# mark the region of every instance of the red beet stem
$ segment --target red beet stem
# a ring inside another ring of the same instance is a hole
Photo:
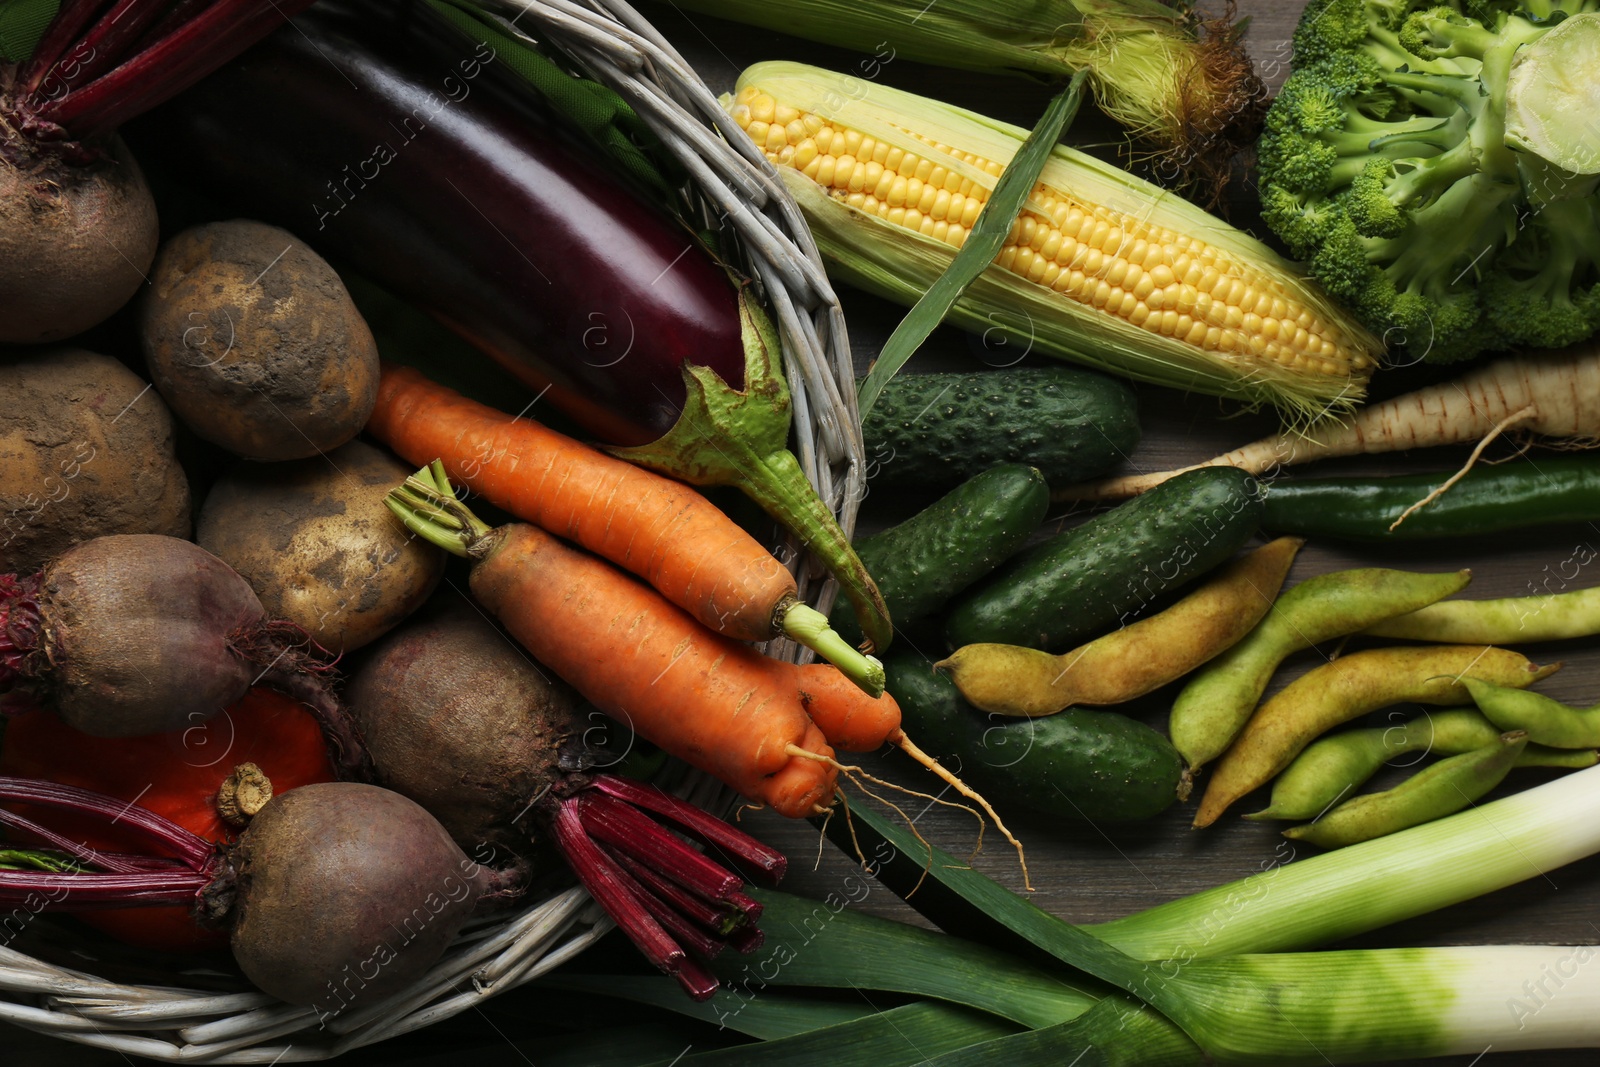
[[[200,872],[209,867],[215,851],[212,844],[164,817],[132,804],[101,794],[61,784],[0,775],[0,798],[104,816],[162,845],[171,851],[193,871]]]
[[[37,118],[66,128],[78,140],[103,134],[188,88],[264,37],[285,20],[311,4],[312,0],[218,0],[167,36],[129,58],[110,72],[53,100],[32,100]]]
[[[613,849],[606,850],[616,860],[640,883],[686,918],[720,936],[725,936],[749,920],[741,911],[724,907],[719,907],[701,899],[624,853]]]
[[[85,84],[117,64],[146,28],[152,24],[167,6],[169,0],[119,0],[54,66],[51,73],[42,84],[52,99],[75,86]]]
[[[665,875],[692,892],[712,901],[722,900],[742,887],[742,879],[700,853],[639,811],[620,800],[601,793],[590,791],[578,794],[578,810],[582,825],[595,839],[619,849]]]
[[[73,874],[69,873],[0,871],[0,907],[24,907],[36,910],[69,911],[191,903],[210,880],[205,874],[189,871]]]
[[[210,4],[214,0],[180,0],[171,5],[156,23],[149,27],[142,37],[135,43],[134,50],[140,52],[174,32],[178,27],[192,19],[199,10]]]
[[[26,98],[35,92],[58,59],[71,47],[99,9],[104,6],[106,0],[63,0],[55,18],[46,29],[34,51],[19,72],[18,83],[18,97]]]
[[[609,859],[618,864],[619,874],[629,885],[629,889],[648,913],[652,915],[672,937],[704,958],[714,958],[725,947],[721,941],[699,927],[635,876],[635,872],[614,849],[600,846]]]
[[[689,960],[686,952],[668,934],[628,889],[629,879],[590,838],[579,814],[581,793],[562,802],[552,822],[557,844],[582,883],[650,962],[666,973],[677,974]]]
[[[764,942],[764,931],[753,925],[747,925],[736,930],[730,935],[728,942],[739,954],[748,955],[760,948]]]
[[[732,894],[725,902],[737,909],[743,916],[747,924],[754,924],[764,911],[764,905],[742,892]]]
[[[602,793],[666,817],[708,844],[728,854],[731,859],[773,884],[778,882],[786,871],[786,856],[705,811],[647,784],[613,775],[594,775],[594,786]]]
[[[0,808],[0,824],[32,836],[78,861],[114,873],[131,873],[145,868],[126,861],[113,854],[104,854],[82,843],[74,841],[11,811]]]
[[[703,1002],[710,999],[715,993],[718,987],[718,980],[706,967],[693,958],[687,958],[675,977],[680,985],[694,1001]]]

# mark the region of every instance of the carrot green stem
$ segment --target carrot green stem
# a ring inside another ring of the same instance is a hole
[[[735,390],[708,367],[684,364],[683,371],[688,396],[681,415],[668,434],[645,446],[608,448],[612,455],[696,485],[728,485],[737,487],[796,535],[822,562],[854,604],[862,630],[873,650],[888,647],[893,631],[884,600],[833,515],[809,483],[797,458],[787,448],[791,417],[791,396],[779,365],[779,341],[769,321],[746,293],[741,292],[740,303],[746,361],[744,391]],[[871,668],[845,666],[860,656],[841,642],[825,649],[810,645],[853,678],[865,677]]]
[[[440,461],[435,460],[430,466],[423,468],[386,496],[385,503],[409,530],[433,544],[458,556],[469,557],[473,546],[491,533],[492,529],[454,496],[454,491]]]
[[[868,693],[881,694],[885,685],[884,669],[877,658],[862,653],[851,647],[845,639],[830,627],[828,617],[806,604],[796,601],[782,612],[781,625],[785,634],[797,642],[817,652]]]

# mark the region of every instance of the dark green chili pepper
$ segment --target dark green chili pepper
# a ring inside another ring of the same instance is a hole
[[[1411,514],[1391,532],[1390,526],[1409,508],[1441,486],[1453,472],[1377,477],[1349,477],[1318,479],[1276,479],[1268,485],[1262,527],[1275,533],[1357,540],[1418,540],[1465,536],[1521,528],[1600,519],[1600,456],[1566,455],[1493,465],[1479,464],[1435,500]]]

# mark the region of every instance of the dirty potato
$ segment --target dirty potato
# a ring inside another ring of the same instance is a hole
[[[239,571],[255,590],[268,614],[296,622],[324,647],[335,652],[348,651],[376,639],[422,604],[443,573],[445,553],[410,534],[384,505],[384,495],[412,472],[390,455],[358,439],[321,457],[280,464],[240,463],[216,483],[204,502],[197,524],[197,542]]]
[[[46,561],[78,543],[106,534],[154,533],[186,538],[190,528],[190,499],[187,479],[175,456],[172,419],[160,397],[144,381],[114,358],[76,348],[0,355],[0,557],[0,573],[33,573]]]
[[[306,245],[285,230],[245,219],[202,225],[182,232],[162,246],[153,271],[151,291],[142,308],[141,338],[151,378],[177,416],[202,437],[250,460],[303,459],[336,448],[358,433],[375,404],[379,370],[376,342],[336,273]]]

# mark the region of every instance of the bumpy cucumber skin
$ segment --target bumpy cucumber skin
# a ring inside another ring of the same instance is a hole
[[[1151,818],[1173,803],[1183,766],[1181,757],[1162,733],[1117,713],[1070,708],[1055,715],[1029,719],[1014,719],[987,715],[965,702],[949,679],[933,671],[930,661],[913,651],[896,648],[885,653],[886,688],[900,704],[903,728],[915,743],[947,765],[1003,812],[1007,805],[1074,821],[1127,822]]]
[[[1256,478],[1236,467],[1200,468],[1175,477],[1099,516],[1026,550],[952,605],[944,633],[951,649],[978,642],[994,642],[1059,652],[1107,631],[1157,597],[1183,585],[1231,557],[1260,525],[1264,492]]]
[[[978,474],[906,521],[857,542],[854,547],[882,594],[895,624],[900,627],[930,614],[1013,555],[1044,520],[1049,506],[1049,489],[1040,471],[1022,464],[1006,464]],[[852,644],[861,638],[848,603],[835,608],[829,621]]]
[[[1021,463],[1037,467],[1050,485],[1062,485],[1099,476],[1133,450],[1140,438],[1136,395],[1127,382],[1074,367],[1055,366],[972,373],[901,374],[890,381],[863,422],[869,478],[909,487],[945,487],[955,485],[1002,463]]]

